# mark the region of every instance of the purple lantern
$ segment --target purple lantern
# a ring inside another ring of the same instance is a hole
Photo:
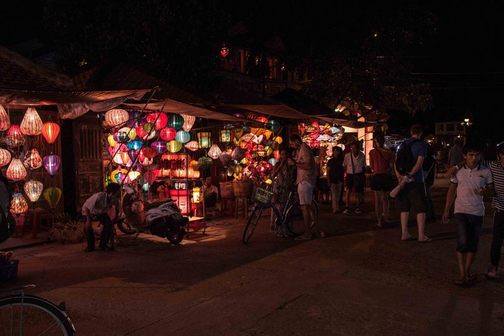
[[[58,172],[61,162],[60,158],[58,155],[52,154],[51,155],[45,156],[43,159],[43,163],[44,167],[49,174],[49,175],[53,176]]]
[[[128,153],[132,161],[134,162],[136,161],[140,151],[138,150],[132,150],[128,151]]]
[[[155,149],[159,154],[160,154],[164,153],[167,149],[166,142],[160,141],[156,141],[151,144],[151,148]]]

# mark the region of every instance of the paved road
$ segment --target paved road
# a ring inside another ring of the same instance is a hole
[[[266,223],[260,227],[250,246],[243,246],[239,239],[243,225],[233,220],[221,220],[204,235],[195,235],[179,247],[172,247],[162,240],[148,237],[134,241],[126,239],[117,252],[84,254],[78,245],[50,245],[16,251],[21,261],[20,282],[38,283],[37,293],[56,302],[65,301],[80,335],[406,335],[504,335],[504,283],[481,280],[473,289],[461,289],[451,285],[456,273],[453,227],[437,223],[430,225],[430,231],[436,239],[433,243],[399,242],[398,227],[376,231],[369,216],[354,217],[334,216],[324,213],[322,219],[323,227],[332,235],[328,238],[304,242],[278,240],[269,233]],[[487,230],[482,238],[481,253],[477,261],[477,268],[481,273],[486,266],[490,236]]]

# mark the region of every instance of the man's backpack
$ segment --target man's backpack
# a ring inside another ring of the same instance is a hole
[[[404,141],[398,146],[395,164],[396,169],[401,175],[405,175],[411,171],[414,166],[416,162],[417,158],[414,157],[412,150],[412,145],[416,142],[421,140],[416,139],[414,140],[408,140]]]

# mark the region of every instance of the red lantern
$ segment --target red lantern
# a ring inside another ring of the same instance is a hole
[[[161,112],[157,112],[159,113],[151,113],[147,115],[147,122],[151,123],[155,123],[155,129],[158,130],[165,128],[168,122],[168,118],[166,114]]]
[[[25,140],[20,128],[18,125],[11,125],[11,126],[7,132],[7,138],[10,146],[14,147],[18,147],[24,144]]]
[[[160,132],[160,138],[164,141],[170,141],[175,139],[177,131],[174,128],[170,127],[166,127],[168,128],[163,128]]]
[[[154,148],[147,147],[143,147],[141,151],[141,155],[148,159],[150,159],[154,158],[157,154],[156,150],[152,149]]]
[[[59,135],[60,131],[60,126],[57,124],[52,122],[48,122],[43,124],[42,130],[42,134],[46,141],[50,144],[54,143]]]
[[[226,46],[224,46],[226,45],[222,46],[219,53],[222,58],[226,58],[229,54],[230,53],[230,49]]]
[[[15,181],[19,181],[25,179],[27,175],[27,172],[23,164],[20,159],[15,158],[11,160],[11,161],[6,172],[6,177],[10,180]]]

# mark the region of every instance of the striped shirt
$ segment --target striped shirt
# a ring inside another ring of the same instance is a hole
[[[501,211],[504,211],[504,168],[500,161],[488,161],[487,164],[491,171],[494,184],[495,191],[495,195],[493,199],[493,207]]]

